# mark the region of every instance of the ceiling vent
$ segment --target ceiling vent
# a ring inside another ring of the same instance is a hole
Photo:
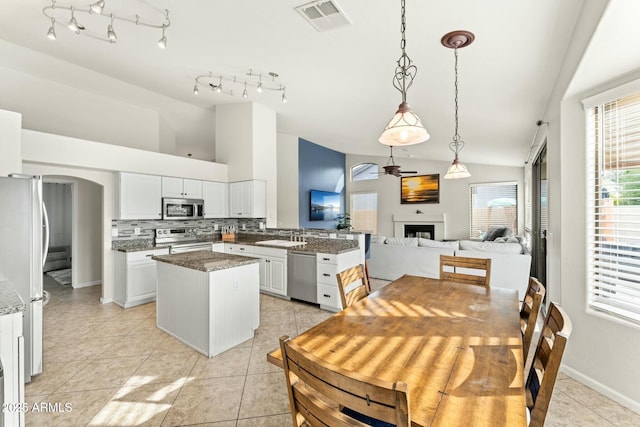
[[[318,0],[296,7],[296,11],[302,15],[317,31],[324,31],[351,24],[351,22],[335,1]]]

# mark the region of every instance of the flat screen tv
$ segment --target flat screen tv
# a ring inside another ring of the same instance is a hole
[[[336,220],[341,211],[341,195],[340,193],[315,190],[310,190],[310,221],[331,221]]]

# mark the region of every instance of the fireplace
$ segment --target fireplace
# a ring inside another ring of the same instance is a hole
[[[404,237],[415,237],[429,239],[433,240],[435,233],[435,224],[404,224]]]
[[[425,233],[419,237],[428,238],[435,240],[445,240],[446,218],[444,214],[439,215],[419,214],[393,214],[392,219],[394,226],[394,237],[406,237],[413,233],[413,237],[418,237],[415,233]],[[426,233],[431,233],[429,237],[426,236]],[[407,229],[408,225],[411,228]],[[413,228],[414,226],[419,228]]]

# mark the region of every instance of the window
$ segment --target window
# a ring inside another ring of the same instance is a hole
[[[587,141],[588,145],[587,166],[587,206],[588,210],[587,225],[587,249],[588,304],[590,308],[618,317],[640,323],[640,92],[633,95],[622,96],[593,105],[587,105]]]
[[[358,230],[371,230],[373,234],[377,234],[377,192],[364,192],[362,193],[351,193],[351,217],[353,227]]]
[[[351,169],[351,178],[352,182],[357,181],[365,180],[378,179],[378,165],[375,163],[359,163],[361,164],[354,165]]]
[[[505,226],[510,228],[517,234],[517,214],[518,210],[517,199],[517,184],[514,182],[504,182],[500,183],[470,184],[470,238],[479,240],[490,227],[499,226]]]

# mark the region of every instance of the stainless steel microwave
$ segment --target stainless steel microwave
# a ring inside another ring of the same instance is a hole
[[[167,220],[179,220],[202,219],[204,214],[204,201],[200,199],[188,199],[162,198],[162,219]]]

